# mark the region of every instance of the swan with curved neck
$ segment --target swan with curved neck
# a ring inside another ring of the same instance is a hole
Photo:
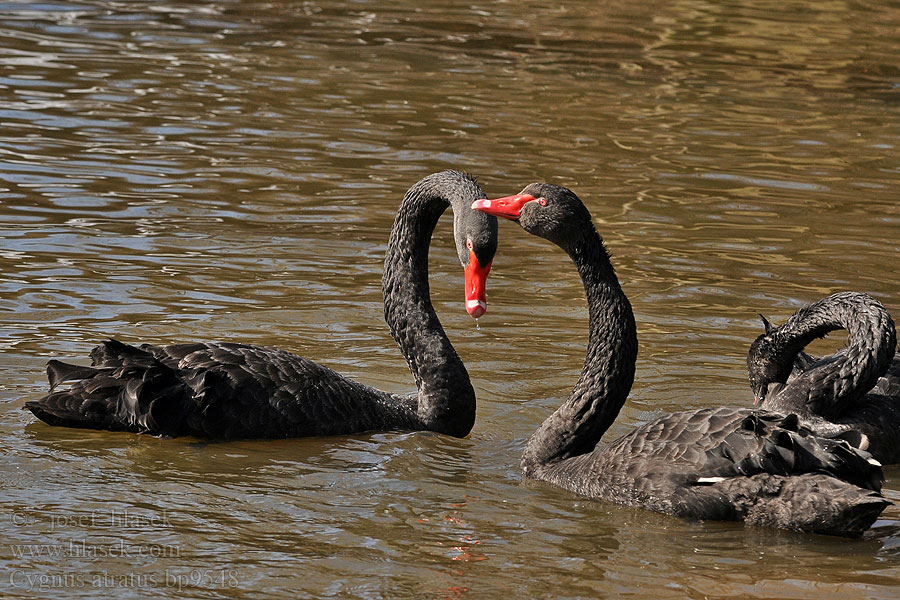
[[[486,311],[485,284],[497,246],[497,219],[469,208],[473,201],[486,197],[474,178],[454,170],[429,175],[412,186],[402,200],[391,232],[382,280],[385,319],[416,381],[418,393],[410,397],[386,393],[354,381],[316,363],[283,350],[235,343],[201,343],[134,347],[111,339],[91,351],[92,367],[69,365],[53,360],[48,365],[51,393],[25,405],[40,419],[52,425],[137,432],[169,436],[191,435],[218,439],[323,436],[379,430],[431,430],[462,438],[470,432],[475,420],[475,395],[466,369],[443,330],[431,303],[428,280],[428,252],[433,230],[446,207],[453,207],[455,240],[461,264],[466,270],[466,309],[476,319]],[[72,381],[68,389],[55,391],[61,382]]]
[[[773,410],[797,413],[803,423],[821,436],[849,439],[855,446],[865,449],[884,464],[900,462],[900,354],[896,354],[896,333],[893,321],[883,305],[866,293],[841,291],[800,309],[780,326],[773,327],[763,318],[766,331],[752,343],[747,358],[749,379],[757,407]],[[848,344],[831,355],[819,358],[805,354],[804,349],[812,341],[840,328],[849,333]]]
[[[883,475],[877,461],[846,443],[816,437],[791,415],[726,407],[673,413],[645,424],[610,443],[600,441],[626,400],[634,378],[638,345],[632,308],[619,284],[607,252],[586,208],[572,191],[549,183],[530,184],[518,195],[474,202],[473,208],[518,222],[525,230],[560,245],[575,263],[587,293],[590,332],[583,370],[569,398],[530,436],[521,460],[525,477],[545,481],[582,495],[689,518],[742,521],[751,524],[846,536],[859,536],[890,503],[879,494]]]

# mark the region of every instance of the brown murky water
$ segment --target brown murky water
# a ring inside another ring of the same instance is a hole
[[[490,195],[507,195],[540,178],[571,186],[589,204],[636,310],[641,346],[635,388],[612,433],[620,433],[662,411],[751,402],[743,360],[761,312],[780,321],[800,306],[837,290],[866,290],[900,316],[900,67],[900,3],[656,2],[597,3],[592,1],[453,4],[396,2],[13,2],[0,4],[0,444],[1,454],[0,591],[21,597],[348,598],[644,597],[895,598],[900,580],[900,469],[889,470],[885,493],[896,502],[862,540],[848,541],[716,523],[696,523],[582,499],[549,486],[523,482],[516,466],[526,438],[566,395],[580,368],[586,336],[584,290],[562,252],[506,223],[489,287],[489,311],[477,329],[462,308],[462,281],[447,222],[441,223],[432,252],[432,291],[444,325],[469,368],[479,397],[478,422],[467,440],[412,432],[269,442],[217,443],[54,428],[36,422],[21,406],[47,389],[42,366],[50,356],[77,360],[107,336],[129,341],[236,340],[288,348],[385,390],[412,390],[412,380],[381,319],[380,268],[393,213],[405,189],[425,174],[453,166],[478,175]]]

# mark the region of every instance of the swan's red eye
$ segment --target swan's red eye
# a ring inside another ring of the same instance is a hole
[[[471,250],[473,248],[473,244],[471,240],[467,240],[466,247]]]
[[[543,197],[541,197],[537,199],[538,204],[541,206],[546,206],[547,204],[547,202],[545,198]]]

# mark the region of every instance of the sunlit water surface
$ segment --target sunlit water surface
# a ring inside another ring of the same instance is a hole
[[[506,195],[542,178],[570,186],[589,204],[636,312],[641,346],[634,389],[610,435],[622,433],[663,411],[751,403],[743,358],[764,314],[779,322],[805,303],[839,290],[867,290],[899,316],[900,196],[900,2],[748,3],[732,1],[511,3],[371,2],[234,2],[13,2],[0,4],[0,411],[3,516],[0,522],[0,591],[20,597],[371,598],[623,597],[895,598],[900,580],[900,469],[888,470],[885,494],[896,502],[861,540],[849,541],[718,523],[692,522],[579,498],[561,489],[523,481],[517,465],[526,438],[567,394],[579,371],[587,338],[582,284],[562,251],[501,222],[501,245],[488,286],[489,311],[477,328],[462,308],[462,281],[447,220],[440,222],[431,253],[431,290],[444,325],[470,370],[479,399],[477,424],[468,439],[402,432],[319,439],[217,443],[48,427],[21,407],[47,390],[44,363],[51,357],[82,361],[98,341],[111,337],[131,342],[235,340],[290,349],[389,392],[411,391],[414,384],[381,318],[380,272],[390,224],[404,190],[430,172],[452,167],[471,171],[491,195]]]

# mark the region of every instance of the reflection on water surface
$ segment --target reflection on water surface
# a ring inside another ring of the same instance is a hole
[[[0,5],[0,389],[5,400],[0,422],[5,506],[0,588],[39,598],[64,587],[71,595],[117,597],[493,597],[500,593],[561,596],[893,598],[900,579],[900,511],[890,507],[865,539],[851,542],[715,523],[693,523],[587,500],[521,479],[517,464],[526,437],[567,394],[580,369],[587,325],[581,283],[560,251],[505,224],[489,287],[489,312],[477,328],[464,312],[449,223],[440,223],[431,252],[432,294],[445,327],[468,366],[479,395],[478,422],[468,440],[403,432],[328,439],[214,444],[45,427],[19,407],[47,389],[42,367],[49,357],[80,358],[107,336],[132,341],[238,340],[290,349],[385,390],[410,391],[413,382],[381,319],[380,274],[384,248],[395,208],[406,187],[427,173],[454,166],[477,174],[489,194],[506,195],[540,178],[571,186],[590,205],[637,315],[641,345],[635,388],[612,433],[619,434],[662,411],[751,402],[743,359],[759,329],[758,312],[780,321],[803,304],[840,289],[867,290],[900,315],[896,266],[900,71],[895,66],[900,10],[891,4],[686,2],[672,4],[490,3],[461,6],[400,2],[8,3]],[[885,494],[900,502],[897,469],[889,470]]]

